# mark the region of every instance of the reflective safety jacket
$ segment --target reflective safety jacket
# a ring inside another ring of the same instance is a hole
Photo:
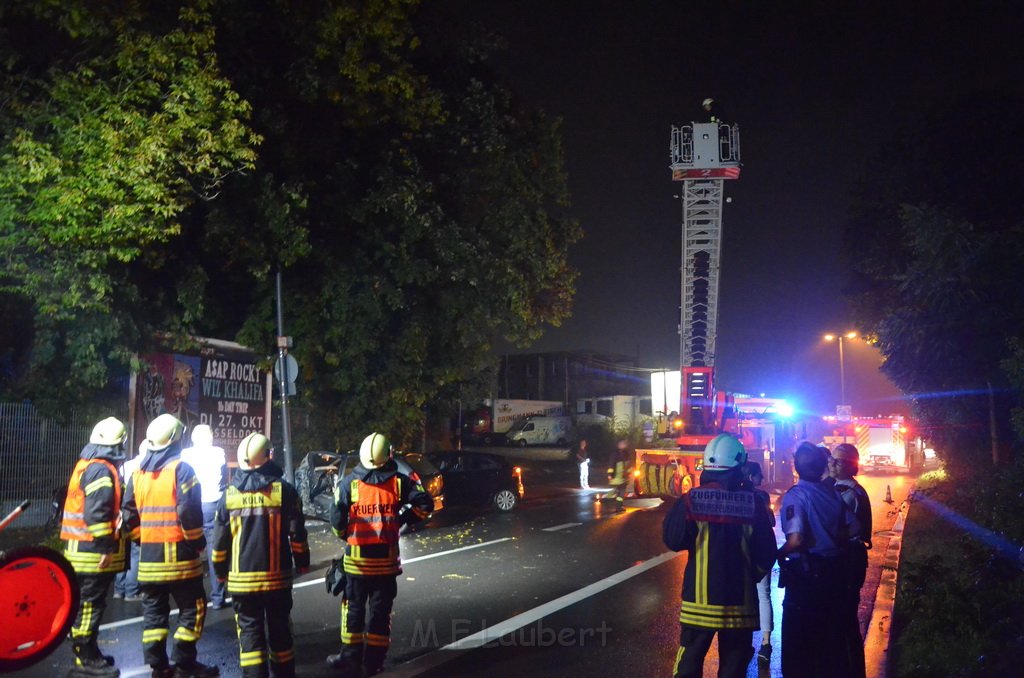
[[[78,574],[90,574],[119,572],[125,569],[125,542],[121,535],[120,525],[121,479],[116,467],[125,459],[117,448],[89,444],[83,450],[69,481],[61,527],[60,538],[65,541],[65,555]],[[99,564],[103,554],[112,554],[111,562],[102,569]]]
[[[202,577],[204,563],[199,556],[207,544],[204,536],[200,486],[191,467],[180,460],[180,441],[163,450],[147,453],[140,466],[128,480],[122,511],[125,525],[131,539],[141,544],[138,580],[143,583],[164,583]]]
[[[309,568],[310,556],[301,501],[294,487],[282,479],[283,472],[274,462],[269,462],[251,471],[239,470],[222,496],[216,509],[212,553],[214,570],[218,578],[227,578],[227,589],[233,596],[292,588],[293,568]]]
[[[684,626],[712,629],[756,629],[760,626],[756,584],[771,568],[775,561],[776,546],[769,510],[750,488],[741,487],[731,471],[705,471],[701,478],[701,486],[678,498],[663,523],[663,541],[673,551],[688,550],[689,554],[683,579],[680,621]]]
[[[370,470],[361,465],[338,483],[331,511],[332,527],[336,535],[345,540],[344,568],[346,575],[363,576],[393,576],[401,573],[399,546],[399,529],[404,524],[414,524],[428,517],[433,507],[433,500],[420,483],[399,472],[394,461],[390,460],[381,467]]]

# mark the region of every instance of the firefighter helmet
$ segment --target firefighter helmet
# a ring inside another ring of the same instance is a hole
[[[386,437],[381,434],[374,432],[367,436],[362,442],[360,449],[360,460],[363,466],[369,469],[375,469],[384,465],[391,456],[391,447],[389,442]]]
[[[194,446],[199,447],[208,447],[212,445],[213,441],[213,437],[212,430],[209,425],[203,424],[199,424],[194,427],[191,434],[191,440]]]
[[[237,461],[241,470],[252,470],[260,467],[269,461],[271,456],[272,450],[270,442],[264,434],[256,433],[251,433],[239,443],[237,454]]]
[[[745,464],[747,460],[747,453],[741,442],[733,436],[728,434],[720,434],[711,440],[705,448],[703,458],[703,470],[709,470],[714,471],[731,469]]]
[[[181,421],[171,414],[166,413],[160,415],[151,422],[147,428],[146,437],[146,444],[149,450],[155,452],[162,451],[180,439],[184,427]]]
[[[127,436],[127,431],[123,423],[115,417],[109,417],[102,420],[95,425],[93,429],[89,440],[90,444],[115,447],[121,445],[125,440]]]

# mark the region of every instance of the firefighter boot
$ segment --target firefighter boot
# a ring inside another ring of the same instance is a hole
[[[343,651],[342,653],[328,656],[326,660],[327,665],[335,671],[343,678],[358,678],[361,674],[361,660],[356,658],[352,655]]]
[[[212,678],[220,675],[219,667],[213,666],[208,666],[197,661],[194,661],[189,664],[179,664],[175,667],[174,678]]]
[[[106,661],[106,657],[99,652],[95,639],[84,643],[77,643],[72,646],[75,657],[75,666],[68,674],[69,678],[75,677],[118,678],[121,672]]]

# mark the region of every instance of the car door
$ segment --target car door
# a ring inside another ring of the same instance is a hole
[[[473,500],[477,503],[484,503],[488,502],[501,485],[501,467],[497,460],[489,456],[481,455],[464,455],[465,472],[468,486],[472,488]]]

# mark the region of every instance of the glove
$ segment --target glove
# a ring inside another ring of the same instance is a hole
[[[343,564],[343,559],[333,559],[325,575],[325,584],[327,592],[333,596],[337,596],[345,591],[346,579]]]

